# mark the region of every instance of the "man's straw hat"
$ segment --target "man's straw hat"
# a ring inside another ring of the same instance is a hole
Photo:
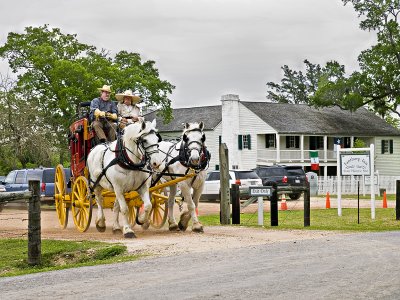
[[[128,97],[131,98],[132,104],[140,101],[140,96],[132,93],[132,90],[128,89],[123,93],[116,94],[116,99],[121,102],[123,101],[124,97]]]
[[[99,91],[103,91],[111,93],[111,86],[105,85],[104,84],[102,88],[98,88]]]

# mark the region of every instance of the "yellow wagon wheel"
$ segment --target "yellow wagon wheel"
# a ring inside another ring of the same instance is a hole
[[[85,232],[89,228],[91,220],[93,203],[92,204],[91,196],[89,190],[88,180],[83,176],[79,176],[74,182],[72,189],[71,202],[72,214],[75,225],[80,232]]]
[[[150,225],[154,228],[158,229],[163,227],[166,221],[168,213],[168,194],[166,188],[157,189],[157,185],[156,185],[150,195],[152,205],[152,209],[150,213]]]
[[[66,203],[66,178],[63,166],[60,163],[56,168],[55,175],[54,196],[57,216],[60,224],[63,229],[67,227],[68,221],[69,203]]]

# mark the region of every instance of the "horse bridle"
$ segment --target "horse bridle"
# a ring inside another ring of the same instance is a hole
[[[182,137],[184,143],[183,147],[184,147],[185,156],[187,157],[187,160],[189,159],[191,151],[196,150],[198,153],[200,159],[204,149],[205,135],[201,129],[199,128],[194,128],[196,129],[192,129],[185,132]],[[197,141],[189,141],[189,139],[187,136],[187,132],[197,131],[201,133],[202,135],[201,142]],[[191,147],[189,146],[193,144],[195,144],[199,146],[199,147]],[[187,161],[187,164],[192,166],[189,161]]]
[[[141,146],[145,154],[146,158],[150,158],[151,155],[159,152],[159,145],[158,143],[162,141],[162,139],[159,133],[153,129],[148,132],[143,134],[138,138],[138,142],[137,144]],[[145,146],[146,141],[145,138],[147,136],[151,134],[155,134],[158,138],[158,142],[147,146]],[[154,149],[150,151],[148,150],[152,148],[154,148]]]

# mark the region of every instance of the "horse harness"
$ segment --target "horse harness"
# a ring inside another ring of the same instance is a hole
[[[141,150],[139,146],[143,147],[144,152],[139,163],[134,163],[129,157],[128,152],[129,152],[138,158],[132,151],[125,147],[121,136],[118,136],[116,146],[114,150],[110,149],[108,144],[103,152],[102,159],[102,172],[97,178],[95,182],[90,180],[94,185],[90,187],[91,193],[98,184],[104,175],[112,187],[113,186],[106,174],[107,170],[112,166],[118,164],[121,168],[129,170],[135,170],[144,172],[149,173],[149,177],[147,177],[141,184],[137,190],[139,190],[144,184],[151,175],[152,173],[151,171],[143,169],[146,165],[148,161],[151,154],[158,152],[158,144],[153,144],[146,147],[143,144],[143,137],[144,137],[150,134],[156,134],[158,137],[160,142],[161,137],[156,131],[152,130],[139,137],[138,142],[136,142],[138,149]],[[104,164],[104,160],[105,154],[108,150],[115,153],[115,157],[105,168]],[[147,152],[147,148],[148,149],[157,145],[157,150]]]
[[[162,176],[181,177],[186,176],[190,169],[195,170],[196,175],[192,178],[191,185],[195,180],[198,173],[208,168],[209,162],[211,158],[211,154],[208,150],[204,144],[205,138],[204,132],[202,137],[201,142],[195,141],[188,142],[187,136],[184,133],[179,149],[176,148],[176,146],[179,142],[172,145],[171,146],[166,154],[165,163],[165,168],[154,181],[151,186],[153,186],[160,180]],[[176,174],[167,172],[165,171],[169,171],[169,166],[179,161],[184,167],[188,168],[184,174]],[[198,165],[194,165],[189,161],[190,151],[192,150],[199,150],[200,162]],[[171,153],[174,149],[180,152],[179,153],[178,156],[173,157],[169,162],[167,158],[172,157]],[[189,150],[189,145],[193,143],[200,145],[199,149],[194,148]],[[190,131],[199,131],[202,133],[201,129],[196,128]]]

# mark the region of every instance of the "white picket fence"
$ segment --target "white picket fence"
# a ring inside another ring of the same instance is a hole
[[[358,193],[358,182],[360,195],[370,194],[371,188],[371,183],[361,176],[341,176],[341,193],[344,194],[349,194],[349,195]],[[381,189],[385,189],[387,194],[396,194],[396,180],[400,180],[400,176],[381,176],[380,174],[375,182],[375,194],[379,195]],[[337,176],[328,176],[325,181],[325,176],[318,176],[318,195],[324,195],[328,192],[332,195],[337,194]]]

